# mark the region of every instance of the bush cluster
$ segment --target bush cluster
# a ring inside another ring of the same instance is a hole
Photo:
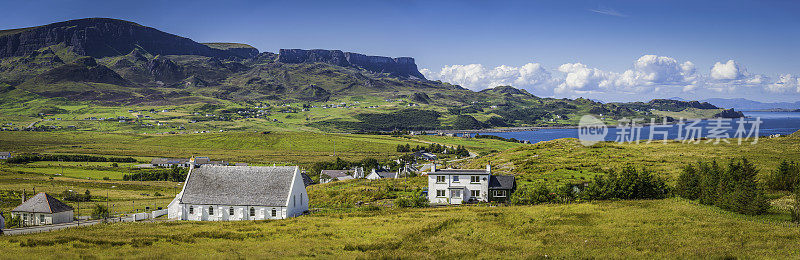
[[[668,197],[670,190],[663,180],[645,169],[638,170],[633,167],[625,167],[619,174],[614,171],[610,171],[604,176],[600,175],[595,178],[581,194],[581,198],[589,200],[622,199],[628,200],[635,199],[658,199]]]
[[[65,191],[61,193],[61,196],[64,200],[74,202],[86,202],[91,201],[92,196],[91,195],[90,191],[88,189],[82,194],[80,194],[76,192],[69,190],[65,190]]]
[[[128,181],[161,181],[184,182],[188,174],[188,168],[183,168],[174,166],[170,169],[161,169],[145,171],[135,173],[131,174],[127,174],[123,176],[123,180]]]
[[[716,162],[706,163],[700,162],[685,167],[679,177],[676,187],[676,194],[686,199],[698,200],[703,204],[716,206],[723,209],[744,214],[755,215],[765,213],[769,206],[763,190],[757,183],[756,178],[758,171],[752,163],[745,159],[731,160],[727,167],[720,166]]]
[[[783,191],[794,191],[795,187],[800,186],[800,166],[795,162],[782,161],[778,168],[769,175],[767,179],[767,185],[770,189],[774,190]]]
[[[429,205],[428,199],[420,196],[415,196],[417,197],[402,197],[395,200],[394,204],[396,207],[405,208],[415,208],[428,207]]]
[[[8,159],[7,162],[10,163],[26,163],[40,161],[59,161],[82,162],[123,162],[125,163],[136,162],[135,158],[129,157],[108,157],[88,155],[62,155],[40,154],[23,154]]]

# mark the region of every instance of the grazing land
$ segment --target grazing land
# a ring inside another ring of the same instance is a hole
[[[420,209],[364,211],[348,213],[318,213],[287,220],[268,221],[135,223],[110,224],[46,233],[0,238],[3,257],[24,255],[33,258],[115,258],[135,256],[145,258],[221,258],[236,257],[269,258],[282,257],[385,258],[706,258],[796,258],[800,253],[796,245],[800,239],[800,230],[784,222],[771,220],[769,216],[743,216],[680,199],[638,201],[606,201],[580,204],[497,207],[474,206]]]

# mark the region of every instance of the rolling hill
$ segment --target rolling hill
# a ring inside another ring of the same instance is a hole
[[[178,106],[188,104],[218,104],[215,114],[228,114],[226,121],[238,118],[231,111],[263,103],[292,104],[303,107],[305,121],[294,120],[296,124],[325,130],[354,131],[454,128],[573,125],[581,114],[594,114],[612,120],[624,117],[655,117],[654,111],[680,111],[688,108],[722,112],[719,108],[707,103],[660,100],[645,102],[605,104],[586,99],[564,99],[542,98],[509,86],[501,86],[477,92],[444,82],[427,80],[418,70],[414,58],[373,56],[337,50],[281,49],[278,53],[262,52],[250,45],[239,43],[202,43],[128,21],[104,18],[87,18],[34,27],[0,31],[0,110],[6,109],[17,120],[26,120],[40,111],[48,111],[61,105],[93,104],[114,107]],[[309,109],[328,103],[348,103],[350,111],[332,114],[327,111],[315,113]],[[359,100],[374,100],[368,105],[358,108]],[[186,110],[190,114],[199,112]]]

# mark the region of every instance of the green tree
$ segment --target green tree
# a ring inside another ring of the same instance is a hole
[[[100,204],[95,204],[95,206],[92,212],[92,217],[95,219],[108,218],[109,216],[109,212],[108,208]]]

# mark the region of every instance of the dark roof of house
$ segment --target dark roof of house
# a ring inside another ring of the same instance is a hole
[[[434,172],[430,172],[429,175],[467,175],[486,174],[490,174],[490,173],[483,169],[438,169]]]
[[[12,210],[12,212],[19,212],[42,213],[56,213],[68,211],[72,211],[73,208],[47,194],[42,192],[37,194],[26,201],[17,207]]]
[[[165,158],[154,158],[153,160],[152,158],[151,164],[183,164],[188,162],[190,160],[186,159],[185,159]]]
[[[321,174],[328,176],[332,178],[338,178],[343,177],[350,176],[350,170],[323,170],[322,169]]]
[[[313,180],[311,179],[309,175],[307,175],[304,171],[302,174],[301,172],[302,179],[303,177],[304,186],[306,186],[306,187],[312,184],[313,184]]]
[[[492,189],[505,189],[509,190],[514,188],[515,184],[515,177],[512,175],[493,175],[490,179],[489,184],[489,188]]]
[[[396,178],[397,173],[396,172],[380,171],[379,171],[375,173],[381,177],[379,178]]]
[[[299,169],[295,166],[279,166],[267,167],[245,166],[203,166],[192,169],[186,182],[181,200],[182,203],[191,204],[234,205],[285,206],[295,173]]]

